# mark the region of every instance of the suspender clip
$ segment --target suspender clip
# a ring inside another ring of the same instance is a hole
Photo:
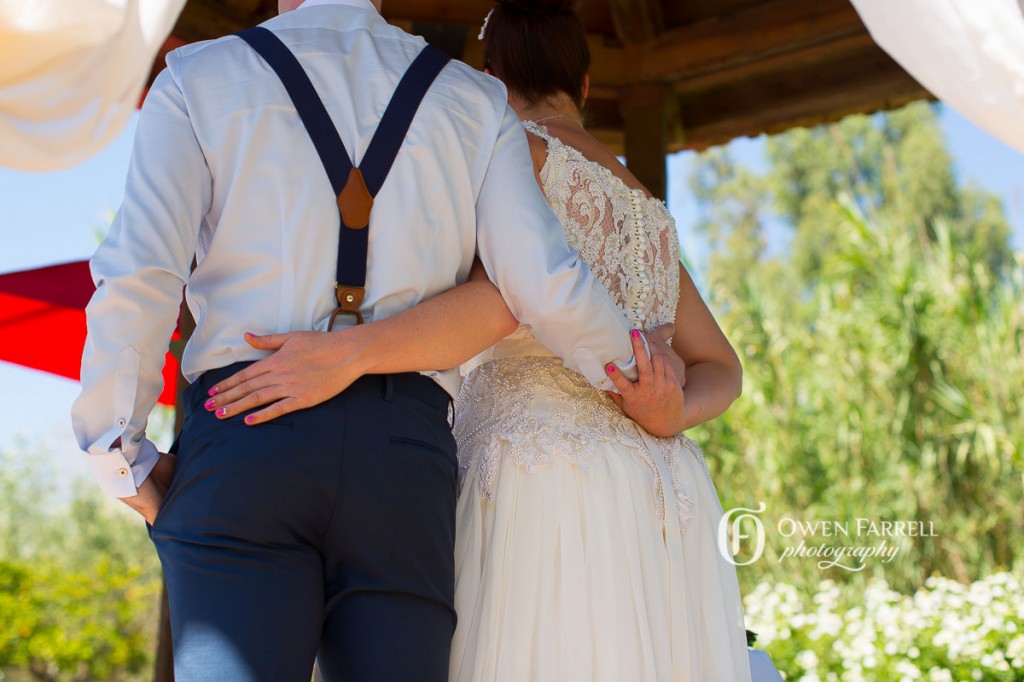
[[[328,331],[333,331],[334,322],[340,314],[349,314],[355,316],[357,325],[364,323],[360,310],[365,294],[365,287],[339,284],[336,287],[336,295],[338,306],[333,312],[329,322]]]

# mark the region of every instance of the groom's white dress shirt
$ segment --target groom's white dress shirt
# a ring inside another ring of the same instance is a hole
[[[87,310],[89,330],[82,366],[82,392],[72,409],[75,434],[105,492],[118,497],[132,496],[158,459],[156,447],[145,437],[146,421],[162,388],[161,368],[186,281],[186,300],[198,324],[183,356],[182,370],[190,382],[207,370],[266,356],[246,345],[242,334],[326,329],[332,311],[339,225],[335,198],[312,143],[281,83],[251,48],[234,36],[174,50],[149,94],[140,115],[123,204],[91,263],[97,291]],[[364,318],[381,320],[466,280],[476,251],[514,314],[571,367],[589,357],[592,366],[581,368],[593,383],[603,379],[602,362],[631,363],[627,323],[608,295],[565,242],[563,231],[535,182],[526,137],[499,81],[453,61],[427,94],[372,212]],[[358,164],[402,75],[426,43],[388,24],[365,0],[316,0],[265,23],[298,57],[319,92],[354,161]],[[431,373],[452,394],[458,389],[457,369]],[[199,266],[189,276],[194,253]]]

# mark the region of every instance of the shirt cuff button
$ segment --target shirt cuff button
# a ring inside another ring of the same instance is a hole
[[[117,423],[119,427],[124,427],[126,424],[127,423],[125,419],[118,419]]]
[[[128,476],[130,472],[129,468],[125,468],[121,467],[123,468],[118,469],[118,475],[123,478]]]

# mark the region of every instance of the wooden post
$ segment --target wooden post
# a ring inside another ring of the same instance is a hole
[[[165,583],[162,592],[160,618],[154,674],[154,682],[174,682],[173,655],[167,591]],[[185,345],[195,329],[195,320],[183,300],[179,316],[179,325],[180,339],[171,342],[170,351],[179,363],[179,371],[176,388],[175,422],[174,433],[179,434],[182,428],[185,413],[183,401],[184,392],[188,384],[181,371],[181,361]]]
[[[173,659],[167,590],[165,583],[162,591],[158,640],[153,682],[174,682]]]
[[[620,95],[620,106],[624,122],[626,163],[629,169],[654,196],[664,200],[667,195],[667,180],[666,159],[669,142],[669,121],[672,92],[667,85],[659,83],[646,83],[622,88]]]

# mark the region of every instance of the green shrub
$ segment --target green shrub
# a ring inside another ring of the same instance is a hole
[[[70,571],[53,565],[0,563],[0,670],[13,668],[31,671],[34,678],[44,680],[118,680],[142,671],[148,665],[152,646],[151,639],[154,597],[158,594],[159,584],[145,578],[140,570],[114,566],[109,562],[101,561],[86,571]]]
[[[135,513],[104,497],[92,480],[79,482],[62,491],[55,483],[44,456],[33,454],[16,456],[0,450],[0,588],[0,680],[6,672],[16,679],[67,681],[146,679],[155,645],[160,583],[159,564],[142,522]]]
[[[758,646],[769,652],[786,679],[804,682],[889,682],[919,680],[938,682],[981,680],[993,682],[1019,682],[1024,679],[1024,590],[1020,579],[1007,573],[999,573],[969,585],[934,576],[910,597],[891,590],[883,580],[871,583],[866,590],[844,588],[831,581],[822,582],[812,597],[788,584],[763,583],[745,597],[748,626],[759,632]]]

